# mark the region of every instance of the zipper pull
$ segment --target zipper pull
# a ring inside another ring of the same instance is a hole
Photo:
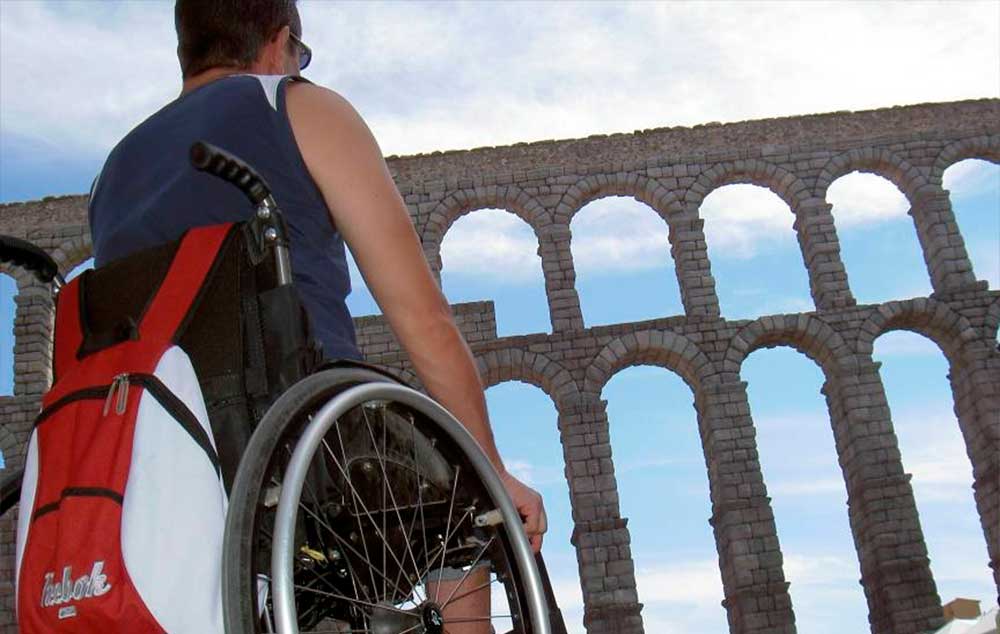
[[[110,410],[112,401],[114,400],[116,389],[118,392],[118,398],[116,406],[116,413],[120,414],[124,413],[127,401],[128,377],[127,373],[117,375],[112,379],[102,412],[102,416],[107,416]]]
[[[116,413],[119,415],[126,413],[128,393],[130,384],[129,381],[129,376],[127,373],[119,375],[120,379],[120,384],[118,394],[118,399],[116,407]]]

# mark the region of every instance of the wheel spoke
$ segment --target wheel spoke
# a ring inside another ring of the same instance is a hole
[[[346,480],[354,498],[361,508],[372,524],[376,533],[385,543],[387,539],[384,534],[380,532],[379,525],[372,516],[364,501],[356,489],[350,481],[349,475],[346,471],[344,466],[337,460],[334,454],[330,452],[331,457],[339,470]],[[346,462],[346,451],[344,447],[342,436],[338,425],[336,428],[345,464]],[[402,568],[403,565],[390,548],[388,553],[393,556],[395,563]],[[363,542],[365,542],[364,533],[360,525],[360,516],[356,516],[359,524],[359,531]],[[383,578],[389,580],[385,574],[380,573]],[[373,577],[373,587],[375,584]]]
[[[399,511],[399,506],[395,498],[392,488],[388,486],[388,476],[385,464],[385,457],[387,426],[386,418],[383,411],[382,417],[383,435],[383,450],[380,455],[376,446],[375,448],[380,464],[383,476],[383,481],[385,485],[383,488],[383,508],[385,507],[384,500],[385,492],[388,491],[389,497],[395,511],[400,527],[401,532],[404,534],[404,541],[411,560],[413,564],[415,574],[419,574],[419,566],[416,561],[416,558],[405,534],[405,525]],[[376,444],[370,422],[368,421],[367,414],[363,411],[368,430],[374,446]],[[411,585],[411,592],[415,591],[419,578],[416,578]],[[383,522],[386,514],[383,512]],[[404,570],[401,566],[401,571]]]
[[[418,504],[421,517],[421,530],[423,538],[424,550],[425,554],[429,552],[426,531],[426,522],[422,497],[423,486],[421,480],[420,463],[417,459],[416,452],[416,433],[415,424],[411,412],[410,417],[412,442],[414,454],[414,464],[416,465],[418,490]],[[416,519],[416,513],[414,513],[414,519]]]
[[[293,577],[293,605],[300,607],[299,627],[317,634],[371,634],[395,621],[394,634],[417,634],[423,630],[422,611],[430,600],[447,613],[436,631],[451,634],[467,626],[507,631],[513,622],[518,631],[534,622],[526,608],[534,605],[535,597],[526,596],[528,606],[515,597],[525,591],[510,567],[523,560],[521,554],[507,550],[510,537],[506,526],[472,526],[481,502],[493,500],[493,492],[488,485],[482,499],[482,482],[474,468],[462,484],[461,471],[469,471],[472,459],[450,441],[444,420],[413,405],[390,390],[375,391],[332,422],[338,429],[320,439],[324,448],[313,457],[299,494],[296,548]],[[296,405],[291,400],[274,424],[280,423],[268,459],[280,479],[303,422],[313,419],[327,392],[315,390],[322,383],[308,386],[316,394]],[[255,505],[254,546],[250,567],[255,572],[265,564],[261,558],[272,550],[277,520],[274,516],[275,488],[266,486]],[[274,632],[274,600],[261,592],[253,595],[255,632]],[[469,568],[445,584],[444,567]],[[352,374],[335,375],[333,386],[356,380]],[[405,424],[411,425],[410,452],[406,452]],[[367,540],[381,539],[381,560],[375,565],[380,548]],[[483,562],[489,563],[486,575],[471,572],[483,568]],[[463,609],[486,600],[484,609]],[[396,516],[397,526],[393,528],[390,513]],[[447,519],[442,532],[440,519]],[[446,480],[452,478],[450,493]],[[417,573],[410,583],[410,571]]]
[[[360,595],[358,591],[358,581],[355,574],[353,564],[349,558],[345,558],[348,567],[353,589],[357,598],[360,599]],[[341,538],[327,523],[323,522],[323,526],[329,530],[334,537],[339,543],[343,543],[354,550],[352,546]],[[332,450],[324,437],[320,440],[327,452],[332,456]],[[371,598],[365,590],[365,597],[370,600]],[[359,533],[360,531],[360,518],[358,518],[359,524]],[[374,587],[374,577],[372,577],[373,585]],[[366,562],[366,558],[362,557]],[[366,589],[362,586],[362,590]],[[368,562],[370,567],[371,562]],[[360,553],[357,553],[360,557]]]
[[[383,569],[387,569],[386,560],[386,550],[388,546],[386,520],[387,520],[386,505],[386,492],[388,485],[385,477],[383,477],[382,486],[382,531]],[[365,407],[362,404],[361,411],[367,428],[372,439],[372,444],[378,458],[379,456],[377,444],[373,436]],[[383,580],[383,596],[386,596],[385,585],[385,580]],[[384,465],[382,467],[384,473]]]
[[[411,543],[413,531],[417,520],[417,514],[419,511],[422,522],[421,525],[424,547],[423,552],[425,558],[429,558],[430,555],[426,537],[426,521],[424,517],[424,511],[422,497],[422,486],[419,460],[417,459],[416,448],[416,440],[415,427],[411,413],[409,417],[411,424],[411,446],[413,450],[413,462],[417,477],[417,497],[418,495],[417,507],[414,511],[406,537],[407,544]],[[414,587],[423,579],[417,566],[417,578],[414,583]],[[402,567],[397,574],[396,581],[399,582],[399,576],[403,571]],[[424,593],[426,596],[426,587]]]
[[[373,591],[375,586],[374,575],[377,572],[386,582],[388,579],[381,571],[377,570],[373,562],[358,551],[356,547],[333,530],[323,519],[316,516],[314,512],[307,507],[302,507],[329,531],[341,546],[348,549],[365,563],[367,564],[372,575],[373,585]],[[394,590],[402,594],[402,589],[397,585],[393,584]]]
[[[367,546],[367,542],[362,525],[360,516],[355,514],[358,526],[358,533],[362,541],[366,556],[365,558],[369,565],[369,571],[372,584],[371,588],[373,593],[376,591],[376,583],[373,570],[374,566],[370,561],[370,555]],[[337,459],[329,445],[324,442],[324,445],[332,459],[341,473],[351,491],[352,495],[357,501],[361,499],[343,465]],[[338,420],[336,427],[338,440],[344,462],[347,463],[346,452]],[[374,520],[367,512],[367,508],[365,511],[369,518],[374,524]]]
[[[457,590],[472,572],[484,553],[495,540],[496,536],[494,534],[482,548],[461,579],[452,590],[449,596],[442,605],[442,607],[448,605]]]
[[[465,591],[458,595],[453,597],[450,601],[457,601],[462,598],[488,587],[495,583],[498,583],[499,579],[494,578],[487,582]],[[446,603],[440,607],[444,607],[448,604]]]
[[[465,520],[472,515],[471,511],[467,511],[457,523],[452,531],[445,536],[445,539],[440,546],[436,547],[434,552],[434,556],[428,560],[427,566],[419,577],[423,578],[430,573],[439,554],[445,554],[445,544],[457,533],[458,529]],[[442,556],[442,562],[445,560]]]
[[[294,584],[296,589],[302,590],[345,601],[350,603],[404,614],[411,615],[412,613],[395,607],[381,604],[377,604],[351,598],[341,594],[328,592],[305,586]]]
[[[483,617],[469,617],[449,618],[444,621],[444,623],[458,623],[473,622],[490,621],[494,619],[511,618],[511,615],[493,615],[495,616]]]
[[[442,555],[438,578],[440,579],[442,574],[447,552],[447,539],[450,529],[450,524],[453,512],[461,466],[456,465],[455,479],[453,485],[453,489],[449,505],[449,509],[445,534],[444,551]],[[435,588],[435,601],[438,601],[439,596],[440,584],[437,584]]]

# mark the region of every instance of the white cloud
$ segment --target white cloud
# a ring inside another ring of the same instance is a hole
[[[541,267],[541,259],[537,254],[538,242],[530,226],[511,212],[493,209],[483,209],[466,215],[456,220],[446,234],[441,246],[442,274],[453,275],[484,277],[500,283],[533,283],[544,284]]]
[[[649,206],[630,197],[609,196],[588,203],[575,215],[571,224],[572,239],[571,248],[576,273],[581,276],[615,274],[623,272],[650,270],[672,265],[667,226],[664,220]]]
[[[89,2],[0,2],[0,93],[0,128],[5,133],[47,141],[53,152],[70,156],[77,151],[92,155],[106,154],[115,142],[132,127],[179,93],[180,83],[171,5],[166,3],[119,3],[102,6]]]
[[[555,484],[566,487],[566,479],[560,456],[557,462],[551,465],[543,465],[513,456],[504,458],[505,466],[510,473],[527,485],[533,487],[541,487]]]
[[[669,563],[661,562],[654,566],[644,566],[641,562],[637,562],[636,581],[642,603],[683,603],[717,605],[723,598],[721,575],[717,561],[713,559],[706,560],[673,562]]]
[[[1000,165],[979,159],[966,159],[953,164],[946,169],[942,179],[944,188],[951,192],[953,198],[959,198],[991,190],[995,192],[1000,190]]]
[[[736,184],[722,187],[712,191],[704,200],[699,212],[705,223],[704,229],[711,258],[749,259],[755,255],[767,244],[774,244],[796,240],[792,226],[794,217],[787,204],[770,190],[760,186],[745,184]]]
[[[877,338],[874,344],[874,358],[891,357],[937,356],[943,354],[938,345],[926,337],[907,331],[890,331]]]
[[[681,125],[990,96],[1000,92],[994,63],[1000,53],[999,8],[994,2],[966,3],[959,13],[948,3],[889,4],[813,3],[808,11],[783,3],[679,4],[637,3],[622,5],[559,2],[533,5],[490,3],[302,2],[305,36],[317,55],[307,76],[344,93],[365,115],[388,155]],[[102,4],[66,1],[56,3],[0,2],[0,106],[3,131],[49,141],[54,146],[103,153],[122,134],[179,90],[171,2]]]
[[[846,489],[842,478],[823,478],[811,480],[778,480],[768,485],[769,493],[773,496],[800,495],[804,496],[825,495],[838,495],[844,498]]]
[[[860,576],[857,559],[850,560],[834,555],[818,553],[804,554],[796,553],[783,555],[783,565],[787,578],[794,581],[797,585],[817,585],[856,581]]]
[[[831,204],[836,227],[840,231],[894,219],[905,219],[909,204],[905,197],[894,184],[882,177],[871,173],[852,172],[837,179],[830,186],[827,192],[827,202]]]
[[[955,414],[939,404],[935,406],[920,408],[907,407],[893,412],[893,420],[900,447],[904,469],[913,475],[912,484],[918,505],[942,503],[971,503],[973,495],[971,486],[973,482],[972,468]]]

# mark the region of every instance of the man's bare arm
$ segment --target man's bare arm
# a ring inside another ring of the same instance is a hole
[[[389,172],[380,149],[368,127],[350,103],[335,92],[310,84],[289,84],[286,102],[294,134],[307,167],[324,197],[334,221],[351,250],[367,284],[398,339],[410,357],[416,372],[429,394],[457,417],[472,433],[500,473],[505,470],[492,435],[481,380],[472,354],[455,323],[448,303],[432,275],[406,207]]]

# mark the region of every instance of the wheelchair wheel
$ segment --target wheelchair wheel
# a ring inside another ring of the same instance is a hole
[[[289,389],[264,416],[248,447],[232,490],[224,547],[223,601],[228,634],[267,632],[367,632],[373,634],[459,634],[463,632],[549,634],[549,617],[540,578],[518,515],[490,463],[466,429],[435,401],[378,373],[358,368],[337,368],[310,376]],[[491,599],[489,613],[455,614],[463,598],[489,587]],[[447,568],[460,581],[446,594],[432,580]]]

